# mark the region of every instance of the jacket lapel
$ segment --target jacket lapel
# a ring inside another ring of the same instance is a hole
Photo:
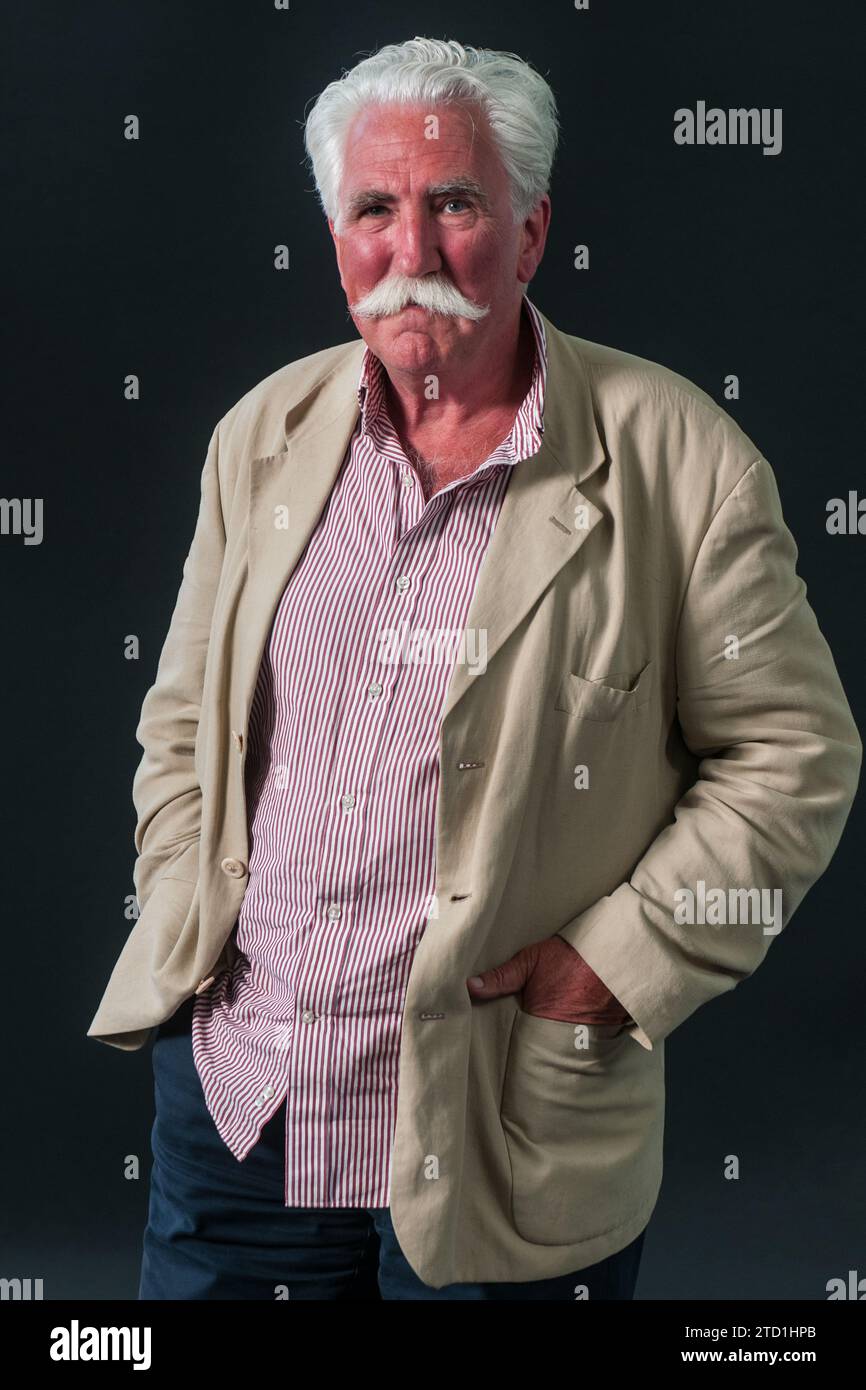
[[[549,349],[542,444],[537,454],[516,464],[479,575],[467,618],[467,628],[486,631],[488,663],[563,566],[575,555],[603,515],[578,486],[606,460],[605,450],[595,425],[590,389],[576,340],[558,330],[542,315]],[[303,400],[288,413],[285,450],[253,460],[250,471],[247,629],[243,643],[249,663],[245,680],[246,711],[251,702],[263,650],[283,590],[327,502],[358,420],[357,387],[365,343],[353,342],[297,428],[292,416],[305,405]],[[456,705],[473,680],[470,663],[455,663],[442,711],[443,720]]]
[[[365,344],[359,340],[358,350],[349,353],[349,366],[341,365],[333,380],[335,393],[343,395],[343,404],[324,426],[311,418],[288,438],[285,450],[252,460],[249,479],[248,536],[248,592],[244,605],[244,628],[239,635],[244,689],[244,718],[249,714],[264,648],[285,586],[308,541],[327,502],[358,419],[356,387]]]

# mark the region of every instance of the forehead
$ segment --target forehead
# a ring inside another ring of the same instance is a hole
[[[438,177],[452,170],[471,172],[488,185],[495,186],[505,179],[505,170],[493,141],[488,120],[480,108],[463,104],[408,106],[396,105],[370,106],[359,112],[351,124],[346,142],[344,191],[367,182],[371,174],[398,180],[408,176]]]

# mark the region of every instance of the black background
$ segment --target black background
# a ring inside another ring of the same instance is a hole
[[[123,915],[134,860],[131,780],[142,752],[133,736],[143,697],[154,677],[195,522],[204,454],[215,422],[256,382],[290,360],[354,337],[326,227],[303,156],[302,119],[320,89],[374,48],[419,34],[519,52],[549,79],[558,100],[563,134],[552,181],[553,218],[545,257],[529,296],[561,329],[659,361],[698,383],[739,422],[774,468],[808,592],[860,727],[864,729],[864,536],[828,536],[826,501],[866,487],[863,463],[863,19],[857,6],[746,0],[567,4],[300,4],[276,12],[269,0],[110,0],[78,7],[45,2],[17,11],[6,51],[2,227],[6,289],[2,494],[45,499],[43,544],[0,535],[4,626],[3,1101],[1,1276],[43,1278],[45,1298],[136,1298],[153,1104],[149,1048],[126,1054],[84,1036],[130,924]],[[827,1279],[865,1272],[862,807],[858,799],[836,856],[752,979],[691,1017],[667,1041],[668,1101],[663,1192],[647,1232],[638,1299],[825,1299]],[[707,105],[783,108],[783,151],[773,158],[756,147],[678,147],[673,140],[674,109]],[[123,400],[125,374],[141,376],[142,400]],[[590,245],[590,271],[574,271],[572,247]],[[273,269],[273,247],[290,246],[291,270]],[[724,376],[739,375],[741,400],[723,399]],[[141,1180],[123,1179],[127,1154],[141,1156]],[[141,117],[141,140],[122,138],[127,114]],[[124,660],[124,638],[140,636],[141,660]],[[740,1180],[722,1178],[727,1154],[740,1156]]]

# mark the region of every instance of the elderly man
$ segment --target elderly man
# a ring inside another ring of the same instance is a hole
[[[630,1299],[644,1236],[662,1181],[665,1038],[697,1009],[748,977],[833,856],[855,792],[863,748],[829,650],[807,601],[769,462],[703,391],[661,365],[560,331],[525,295],[545,249],[558,118],[549,85],[517,56],[418,39],[382,49],[326,88],[307,120],[306,139],[352,319],[362,337],[288,364],[248,392],[215,426],[202,474],[200,511],[173,617],[137,733],[145,752],[135,777],[138,916],[88,1034],[130,1051],[155,1034],[154,1167],[140,1291],[141,1298]]]

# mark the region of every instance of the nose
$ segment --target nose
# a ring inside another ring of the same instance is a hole
[[[392,252],[392,269],[407,277],[419,278],[427,274],[441,270],[442,260],[437,247],[437,224],[426,208],[403,208],[394,225]]]

